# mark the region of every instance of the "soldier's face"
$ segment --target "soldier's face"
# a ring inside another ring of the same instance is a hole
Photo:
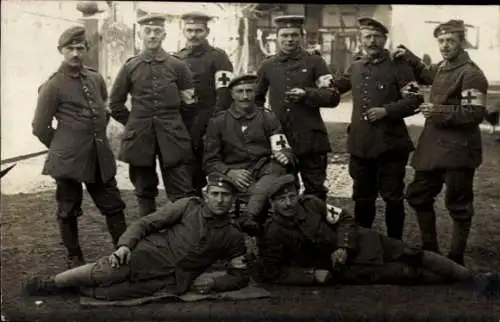
[[[376,56],[380,54],[384,49],[385,44],[388,38],[382,33],[378,31],[362,29],[360,32],[360,39],[362,48],[365,53],[370,56]]]
[[[188,45],[192,45],[190,46],[196,45],[200,43],[205,39],[206,39],[209,33],[209,28],[205,25],[207,24],[199,23],[188,23],[184,25],[183,33],[188,43]]]
[[[463,46],[463,41],[459,34],[455,33],[451,33],[447,34],[444,34],[437,37],[438,45],[443,58],[447,60],[453,59],[453,58],[457,57],[461,50]]]
[[[231,91],[232,96],[235,106],[245,110],[253,107],[255,95],[255,84],[241,84],[233,87]]]
[[[282,216],[287,218],[291,218],[295,216],[297,212],[297,207],[299,200],[299,196],[298,192],[296,188],[290,188],[289,191],[277,195],[271,200],[271,204],[275,212]]]
[[[84,56],[87,50],[87,48],[86,43],[80,43],[78,44],[71,44],[62,48],[60,50],[64,58],[65,63],[69,65],[69,66],[76,67],[81,66],[83,63]]]
[[[279,47],[283,52],[287,53],[295,51],[300,45],[303,38],[303,33],[301,28],[280,28],[277,33],[277,40]]]
[[[166,36],[165,28],[158,26],[142,26],[140,35],[142,40],[143,49],[156,50],[161,47],[162,43]]]
[[[212,186],[208,186],[206,191],[203,194],[206,205],[211,212],[215,215],[224,215],[228,214],[228,213],[231,208],[234,201],[234,193],[230,190],[224,187]]]

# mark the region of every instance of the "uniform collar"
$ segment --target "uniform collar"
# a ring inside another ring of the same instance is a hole
[[[64,74],[74,78],[77,78],[81,76],[85,77],[87,76],[87,72],[84,66],[77,68],[72,67],[67,64],[63,62],[59,68],[58,71]]]
[[[461,66],[471,61],[470,57],[466,51],[462,51],[454,60],[450,61],[445,60],[441,62],[440,67],[440,69],[445,70],[451,70]]]
[[[229,216],[222,216],[218,215],[216,216],[207,208],[209,207],[204,206],[202,212],[203,217],[205,220],[208,227],[214,227],[218,228],[228,226],[230,223]]]
[[[232,104],[228,111],[234,118],[238,119],[238,120],[242,118],[249,119],[253,119],[257,112],[257,109],[254,105],[254,110],[249,114],[244,113],[244,112],[236,108],[234,104]]]
[[[191,47],[186,47],[187,53],[188,55],[199,56],[200,56],[206,52],[210,46],[207,40],[205,38],[201,43],[195,46]]]
[[[297,226],[306,219],[306,215],[302,208],[299,203],[299,205],[297,205],[297,211],[296,215],[292,218],[285,217],[277,213],[274,213],[272,219],[278,223],[279,224],[284,226],[291,227]]]
[[[390,54],[388,50],[384,49],[380,54],[378,57],[372,58],[372,57],[362,53],[358,54],[360,56],[356,56],[356,58],[360,60],[365,64],[371,63],[372,64],[378,64],[384,61],[389,58],[390,58]]]
[[[149,63],[150,62],[154,60],[158,61],[159,62],[164,61],[167,57],[167,53],[162,49],[161,49],[154,55],[153,56],[150,52],[144,51],[142,51],[139,56],[140,56],[142,60]]]
[[[293,60],[298,60],[302,58],[307,54],[306,50],[301,47],[297,48],[294,52],[288,54],[282,51],[281,50],[278,54],[278,58],[282,61]]]

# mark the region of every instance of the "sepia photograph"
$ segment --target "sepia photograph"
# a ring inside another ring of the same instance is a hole
[[[500,5],[469,5],[193,2],[149,1],[2,0],[1,5],[1,140],[0,177],[1,321],[473,321],[500,322]]]

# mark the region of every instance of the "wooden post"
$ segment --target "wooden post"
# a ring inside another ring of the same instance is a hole
[[[103,10],[99,10],[97,2],[93,1],[81,1],[77,4],[76,9],[81,12],[83,17],[80,19],[86,32],[87,40],[89,44],[89,49],[85,58],[84,59],[84,65],[88,66],[95,69],[99,70],[99,56],[100,46],[99,23],[99,19],[94,15],[97,13],[103,12]]]

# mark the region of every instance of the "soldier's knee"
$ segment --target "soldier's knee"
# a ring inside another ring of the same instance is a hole
[[[122,282],[128,279],[129,273],[129,269],[128,265],[121,265],[118,267],[112,267],[111,262],[108,256],[104,256],[95,261],[94,265],[90,271],[90,279],[95,285],[100,286],[107,286]]]
[[[469,222],[471,221],[474,214],[474,211],[471,209],[464,209],[460,210],[449,210],[449,213],[452,219],[457,222],[465,222],[463,223]]]
[[[77,218],[83,215],[83,211],[81,209],[77,209],[67,210],[59,208],[57,212],[57,218],[64,221],[65,220],[69,220],[75,218]]]

